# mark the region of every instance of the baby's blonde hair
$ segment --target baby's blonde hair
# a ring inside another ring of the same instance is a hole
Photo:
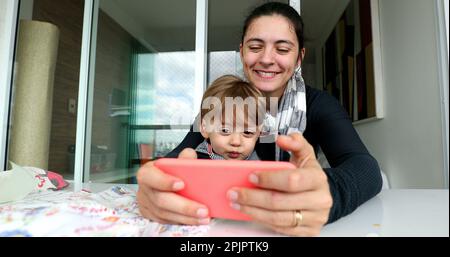
[[[213,97],[220,99],[222,110],[222,121],[224,120],[225,114],[225,103],[227,96],[235,99],[239,97],[243,99],[253,98],[256,105],[256,113],[250,113],[246,116],[246,120],[251,119],[256,122],[257,126],[261,125],[265,115],[266,109],[264,98],[264,96],[261,91],[251,84],[234,75],[224,75],[215,80],[205,92],[202,99],[202,102],[207,104],[206,108],[202,104],[201,115],[202,121],[205,115],[215,108],[210,105],[205,102],[208,98]],[[245,111],[245,106],[243,110],[239,111]],[[239,110],[233,110],[237,112]]]

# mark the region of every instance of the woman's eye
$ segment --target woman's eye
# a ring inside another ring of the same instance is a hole
[[[249,46],[249,48],[250,50],[255,52],[260,50],[263,48],[260,46]]]
[[[279,52],[285,54],[283,53],[288,53],[289,51],[289,49],[283,49],[285,48],[281,49],[277,49],[278,51]]]

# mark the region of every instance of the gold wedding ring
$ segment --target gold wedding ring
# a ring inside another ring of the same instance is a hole
[[[295,211],[294,212],[294,223],[293,227],[299,226],[302,222],[303,220],[303,216],[301,210],[297,210]]]

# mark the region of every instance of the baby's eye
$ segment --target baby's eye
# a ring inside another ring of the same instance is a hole
[[[230,129],[226,127],[222,127],[221,129],[220,127],[220,133],[223,134],[230,134],[231,132],[231,130]]]
[[[247,131],[249,130],[245,131],[242,133],[246,136],[249,136],[250,137],[254,135],[256,133],[252,131]]]

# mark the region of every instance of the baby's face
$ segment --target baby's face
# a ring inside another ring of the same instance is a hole
[[[260,133],[258,129],[245,129],[241,130],[237,129],[233,129],[233,126],[228,126],[224,125],[216,132],[207,133],[209,138],[214,152],[222,156],[226,159],[241,160],[245,160],[253,152],[255,145]]]
[[[241,160],[247,159],[251,154],[259,137],[262,126],[258,122],[256,113],[252,113],[251,110],[247,110],[244,108],[234,108],[224,112],[214,112],[215,115],[208,118],[204,117],[202,120],[202,128],[201,130],[203,137],[210,139],[211,145],[215,153],[221,155],[226,159]]]
[[[245,160],[253,151],[257,140],[260,134],[260,127],[256,126],[254,122],[240,122],[235,119],[231,122],[223,122],[207,125],[203,128],[202,134],[205,138],[209,138],[214,152],[222,156],[226,159]]]

